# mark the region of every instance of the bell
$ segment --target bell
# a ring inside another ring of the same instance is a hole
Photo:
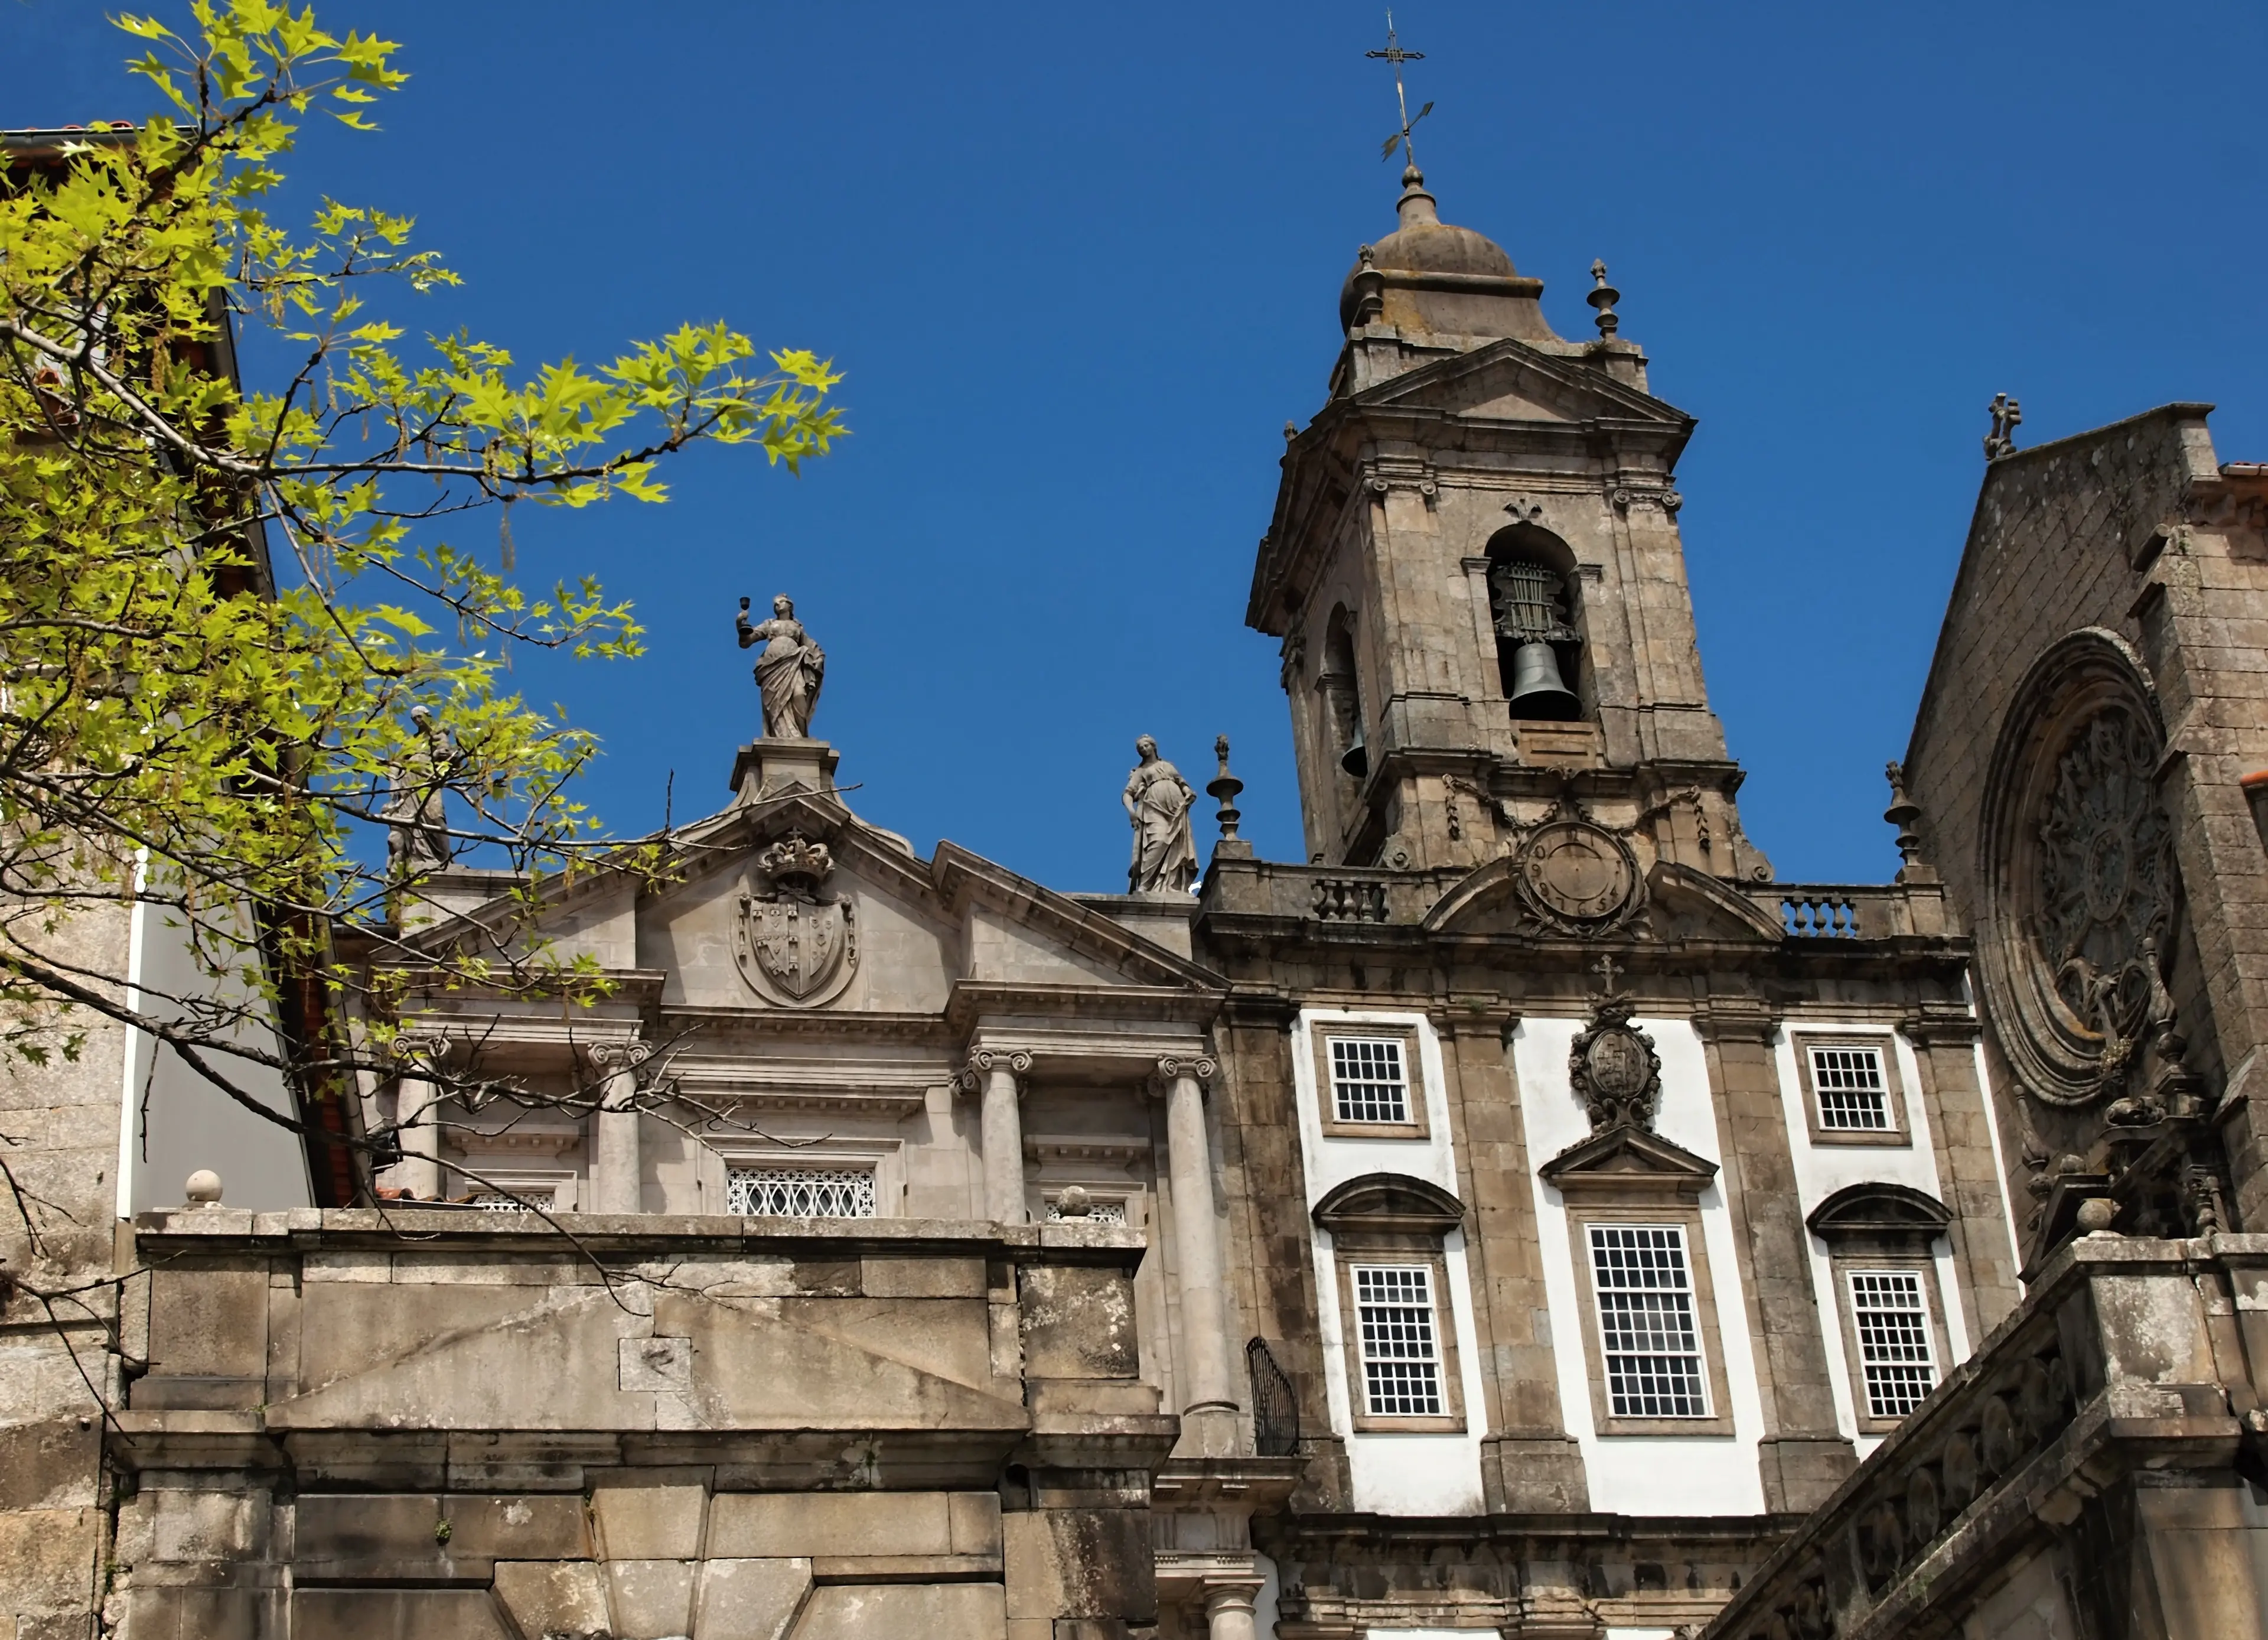
[[[1355,727],[1353,741],[1340,757],[1340,765],[1344,772],[1359,779],[1366,775],[1368,767],[1366,742],[1362,726],[1359,721]]]
[[[1580,705],[1577,697],[1566,688],[1560,673],[1557,660],[1550,644],[1538,639],[1520,643],[1513,654],[1513,672],[1510,698],[1510,714],[1514,718],[1552,720],[1572,720],[1580,715]]]

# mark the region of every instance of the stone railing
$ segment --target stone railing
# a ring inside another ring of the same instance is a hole
[[[1212,913],[1305,920],[1334,926],[1419,923],[1447,889],[1468,874],[1462,871],[1413,871],[1238,861],[1217,867],[1207,884],[1206,911]]]
[[[1844,939],[1868,941],[1948,933],[1940,888],[1934,883],[1849,885],[1767,883],[1749,889],[1749,896],[1773,917],[1791,938],[1809,940]]]
[[[353,1210],[256,1214],[214,1208],[142,1216],[123,1353],[143,1370],[108,1434],[121,1487],[118,1595],[129,1632],[570,1634],[917,1633],[943,1640],[999,1635],[1011,1616],[1060,1623],[1157,1618],[1146,1517],[1149,1481],[1179,1429],[1139,1375],[1133,1274],[1145,1250],[1140,1233],[1111,1224],[600,1215]]]
[[[2036,1573],[2046,1600],[2065,1598],[2047,1568],[2054,1539],[2125,1477],[2146,1468],[2163,1487],[2182,1469],[2220,1477],[2215,1492],[2242,1556],[2242,1514],[2230,1464],[2241,1443],[2260,1441],[2262,1392],[2268,1389],[2268,1236],[2225,1236],[2186,1242],[2088,1236],[2058,1254],[2016,1312],[1860,1466],[1705,1629],[1705,1640],[1872,1640],[1922,1633],[1966,1633],[1980,1598]],[[2131,1519],[2116,1525],[2118,1554],[2135,1553]],[[2191,1503],[2179,1517],[2185,1531],[2213,1523]],[[2253,1632],[2248,1629],[2176,1627],[2178,1633]],[[2233,1610],[2245,1611],[2260,1592],[2245,1588]]]

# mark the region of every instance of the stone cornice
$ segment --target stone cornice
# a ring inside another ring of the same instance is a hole
[[[1759,998],[1712,996],[1693,1005],[1689,1016],[1694,1031],[1705,1041],[1746,1041],[1769,1043],[1775,1038],[1781,1022],[1778,1010]]]

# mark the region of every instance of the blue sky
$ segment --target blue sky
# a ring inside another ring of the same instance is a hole
[[[1301,850],[1275,644],[1241,625],[1255,542],[1267,524],[1285,422],[1315,411],[1336,346],[1336,293],[1358,244],[1391,228],[1395,177],[1377,147],[1395,122],[1380,8],[1366,4],[1097,6],[327,0],[320,17],[402,41],[411,84],[380,109],[384,135],[311,142],[296,174],[335,196],[410,212],[468,284],[413,314],[542,357],[608,358],[623,341],[706,317],[834,357],[855,436],[799,481],[733,451],[684,462],[669,506],[515,518],[522,572],[594,571],[638,605],[654,653],[627,667],[525,669],[529,688],[606,737],[587,795],[619,831],[658,825],[671,779],[678,819],[722,805],[734,745],[755,732],[755,694],[731,631],[737,597],[788,591],[830,659],[816,730],[836,743],[859,811],[927,846],[946,836],[1060,889],[1122,887],[1127,837],[1116,795],[1143,731],[1202,785],[1217,732],[1233,736],[1248,833],[1269,858]],[[2268,142],[2257,89],[2268,11],[2255,5],[1601,6],[1538,3],[1402,6],[1413,100],[1434,100],[1418,151],[1444,214],[1503,243],[1564,335],[1587,334],[1587,264],[1604,256],[1660,395],[1700,418],[1678,478],[1705,671],[1747,780],[1745,824],[1789,881],[1878,880],[1895,867],[1881,765],[1902,750],[1976,491],[1991,395],[2017,394],[2029,445],[2177,399],[2210,400],[2222,459],[2268,458]],[[148,103],[117,67],[127,49],[88,0],[0,0],[0,124],[139,116]]]

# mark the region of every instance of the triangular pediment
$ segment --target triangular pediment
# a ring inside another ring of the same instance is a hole
[[[1616,1123],[1566,1149],[1539,1169],[1540,1177],[1566,1195],[1598,1199],[1622,1197],[1646,1200],[1673,1198],[1692,1200],[1716,1178],[1718,1165],[1653,1132],[1631,1123]]]
[[[1692,418],[1684,412],[1581,361],[1548,354],[1516,339],[1505,338],[1463,353],[1429,363],[1358,394],[1351,402],[1353,409],[1425,409],[1468,419],[1515,423],[1649,423],[1683,432],[1693,426]]]
[[[1764,906],[1723,879],[1683,864],[1658,861],[1647,874],[1650,914],[1655,933],[1664,940],[1778,944],[1787,937],[1785,927]]]

